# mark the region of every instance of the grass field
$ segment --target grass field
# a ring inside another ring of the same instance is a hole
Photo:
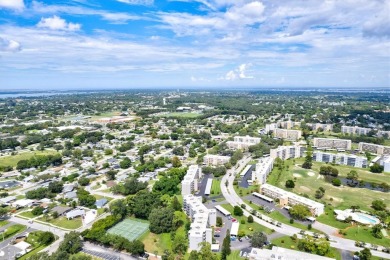
[[[81,227],[82,226],[82,222],[81,218],[77,218],[69,220],[65,217],[60,217],[56,219],[50,218],[46,221],[45,217],[42,217],[38,219],[38,220],[49,223],[53,224],[53,225],[67,229],[76,229]]]
[[[279,247],[281,247],[295,250],[299,251],[297,248],[298,242],[291,239],[292,238],[288,236],[285,236],[278,238],[271,241],[272,243],[273,244]],[[337,249],[331,247],[329,253],[325,256],[333,258],[340,260],[342,259],[342,257],[340,253]]]
[[[29,219],[37,217],[38,216],[33,215],[31,211],[25,211],[27,212],[23,212],[19,214],[19,215]]]
[[[171,113],[170,113],[162,115],[162,117],[170,117],[187,118],[196,118],[202,115],[198,113],[188,112],[173,112]]]
[[[366,227],[362,226],[355,226],[344,229],[344,230],[346,234],[344,237],[350,239],[358,241],[362,241],[373,244],[380,245],[387,247],[390,247],[390,239],[388,238],[384,238],[380,239],[373,237],[371,232],[371,228]]]
[[[22,152],[18,154],[8,156],[0,157],[0,166],[10,166],[15,167],[20,160],[25,160],[29,159],[35,155],[46,155],[58,153],[54,150],[45,150],[43,151],[36,151]]]
[[[0,227],[7,225],[9,222],[5,220],[1,220],[0,223]]]
[[[270,234],[274,232],[270,229],[259,224],[254,222],[252,223],[248,223],[247,221],[247,217],[243,216],[237,217],[239,216],[235,216],[232,214],[233,217],[236,218],[238,222],[240,222],[239,230],[240,230],[244,231],[246,235],[251,234],[256,231],[261,231],[267,234]],[[232,206],[229,204],[223,204],[221,206],[228,210],[231,213],[233,213],[233,206]],[[245,220],[245,224],[241,224],[241,220]],[[251,228],[252,230],[252,231],[250,230]]]
[[[146,232],[147,232],[149,227],[149,223],[147,222],[143,222],[131,219],[125,219],[114,226],[108,230],[108,233],[118,235],[123,237],[131,241],[132,241],[140,237]]]
[[[26,226],[20,224],[16,224],[8,227],[7,228],[2,237],[4,237],[4,240],[16,234],[23,232],[26,228]]]
[[[211,191],[211,195],[219,195],[221,194],[221,190],[220,186],[221,182],[219,179],[213,179]]]
[[[298,194],[307,194],[312,199],[314,199],[315,192],[319,187],[323,187],[326,190],[325,195],[320,201],[326,204],[330,204],[334,207],[342,209],[348,208],[352,205],[358,205],[363,210],[370,210],[370,205],[373,200],[383,200],[388,206],[390,203],[390,196],[384,196],[389,194],[362,188],[355,188],[346,186],[336,187],[324,180],[322,176],[318,174],[320,166],[327,164],[314,162],[311,170],[306,170],[296,165],[303,163],[303,158],[298,159],[292,160],[284,161],[285,166],[281,173],[275,167],[270,175],[267,182],[280,188],[284,188],[286,180],[291,179],[295,181],[295,187],[292,191]],[[346,177],[348,172],[353,169],[358,171],[359,179],[369,182],[373,181],[379,183],[388,181],[390,177],[388,174],[377,174],[371,173],[366,170],[342,165],[333,166],[339,170],[339,177]],[[365,200],[361,200],[363,196]]]

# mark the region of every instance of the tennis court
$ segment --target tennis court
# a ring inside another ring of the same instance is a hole
[[[108,233],[118,235],[123,237],[131,241],[132,241],[138,238],[147,231],[149,227],[149,223],[146,223],[130,219],[126,219],[124,220],[108,230]]]

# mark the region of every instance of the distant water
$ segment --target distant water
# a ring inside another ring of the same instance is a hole
[[[12,92],[14,93],[6,92],[0,92],[0,99],[10,98],[29,97],[40,97],[49,96],[62,95],[81,94],[85,94],[88,92]]]

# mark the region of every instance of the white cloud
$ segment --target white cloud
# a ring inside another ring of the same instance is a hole
[[[0,0],[0,8],[4,8],[11,9],[20,10],[24,9],[25,5],[23,0]]]
[[[249,63],[247,64],[241,64],[237,69],[229,71],[225,76],[224,79],[230,81],[232,81],[240,79],[252,79],[255,77],[246,75],[246,73],[247,69],[252,65]]]
[[[131,20],[137,20],[141,19],[141,17],[122,12],[108,12],[108,11],[92,9],[78,6],[56,5],[47,5],[33,0],[32,5],[32,11],[36,13],[43,14],[56,14],[61,13],[65,14],[82,15],[93,15],[100,16],[104,20],[114,23],[118,24],[119,23],[125,23]]]
[[[118,0],[116,1],[132,5],[152,5],[154,2],[154,0]]]
[[[209,82],[211,81],[203,77],[199,77],[191,76],[190,79],[192,82]]]
[[[21,50],[21,46],[19,42],[12,40],[10,40],[3,38],[0,37],[0,51],[11,52],[17,52]]]
[[[81,26],[80,24],[68,22],[65,20],[55,15],[53,17],[45,18],[41,18],[40,22],[37,25],[38,27],[43,28],[47,28],[53,30],[73,31],[77,31],[80,30]]]

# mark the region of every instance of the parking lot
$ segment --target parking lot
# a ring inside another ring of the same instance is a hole
[[[83,248],[82,251],[83,252],[89,255],[101,258],[107,260],[119,260],[120,258],[120,257],[112,255],[105,253],[95,251],[86,249]]]
[[[224,239],[226,235],[227,229],[231,230],[232,220],[227,218],[218,211],[217,212],[217,217],[221,217],[222,218],[223,226],[220,228],[218,228],[219,232],[214,233],[220,236],[213,238],[222,246],[223,239]],[[243,238],[240,242],[238,239],[234,241],[231,241],[231,248],[232,250],[236,250],[248,247],[250,246],[250,241],[247,239]],[[215,205],[218,205],[222,203],[209,201],[205,204],[207,208],[212,209],[214,209]]]
[[[270,203],[262,199],[256,197],[251,194],[243,198],[246,200],[252,201],[252,203],[260,206],[267,207],[271,213],[273,210],[278,211],[288,219],[290,219],[291,218],[289,214],[287,209],[285,209],[278,207],[275,203]],[[297,220],[295,220],[295,222],[300,223],[306,225],[310,224],[311,222],[307,220],[303,221]]]

